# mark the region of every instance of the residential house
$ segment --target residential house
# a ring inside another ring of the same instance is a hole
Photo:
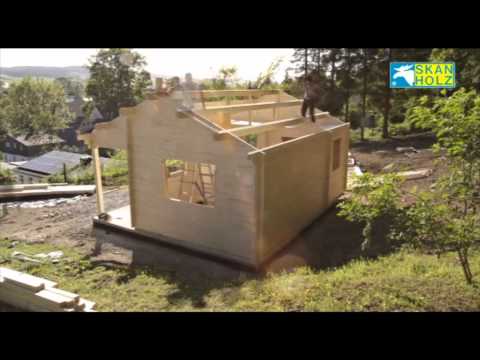
[[[75,147],[80,151],[85,151],[85,146],[83,142],[77,140],[77,131],[83,131],[94,126],[95,123],[103,121],[103,117],[95,106],[88,118],[86,118],[83,108],[85,104],[85,100],[78,96],[73,96],[66,99],[70,112],[74,114],[73,120],[68,125],[65,129],[61,129],[58,134],[65,142],[65,145],[71,147]]]
[[[56,135],[46,134],[40,134],[36,135],[22,135],[18,136],[6,135],[5,139],[0,142],[0,150],[3,154],[3,160],[7,162],[12,162],[27,161],[35,157],[37,157],[64,144],[64,141]]]
[[[16,177],[16,182],[22,184],[27,183],[41,183],[46,182],[49,176],[63,172],[64,166],[70,171],[75,168],[82,165],[86,165],[91,161],[91,157],[88,155],[54,150],[24,163],[13,169],[12,169]],[[104,164],[110,159],[107,158],[101,158],[101,163]]]

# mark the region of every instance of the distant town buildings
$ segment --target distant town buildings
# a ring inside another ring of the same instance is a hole
[[[13,162],[26,161],[50,151],[59,146],[63,145],[66,142],[56,135],[46,134],[39,135],[30,135],[32,136],[22,135],[18,136],[6,135],[4,140],[0,141],[0,150],[3,154],[3,160],[7,162]]]

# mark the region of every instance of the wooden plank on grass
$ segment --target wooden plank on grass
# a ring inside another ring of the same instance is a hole
[[[32,291],[39,291],[47,287],[56,287],[57,283],[41,278],[30,275],[6,268],[0,268],[0,275],[4,280],[5,283],[9,283],[18,286],[26,288]]]
[[[56,288],[52,287],[50,288],[46,288],[46,290],[59,295],[72,299],[72,301],[76,304],[78,304],[80,299],[80,296],[77,294],[73,293],[63,290]]]
[[[76,302],[76,301],[69,296],[62,295],[59,293],[53,291],[49,288],[36,292],[35,297],[36,301],[38,297],[42,301],[44,300],[50,303],[53,308],[59,307],[60,308],[73,308]]]

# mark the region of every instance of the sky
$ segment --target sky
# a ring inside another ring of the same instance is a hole
[[[240,49],[133,49],[145,56],[147,63],[147,71],[157,75],[172,76],[178,76],[183,77],[185,73],[190,72],[196,79],[211,78],[217,73],[221,66],[236,66],[238,70],[238,77],[242,80],[255,80],[261,72],[265,71],[274,60],[280,57],[284,59],[275,76],[275,80],[280,81],[284,78],[285,71],[290,65],[290,60],[294,50],[285,48],[277,49],[272,48],[258,49]],[[70,66],[87,65],[89,57],[95,54],[97,49],[2,49],[0,51],[0,67],[25,66]]]

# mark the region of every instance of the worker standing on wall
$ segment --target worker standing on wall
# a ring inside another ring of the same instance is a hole
[[[319,81],[311,74],[306,76],[305,81],[305,86],[304,84],[305,90],[304,97],[301,109],[301,113],[302,117],[306,116],[307,109],[308,109],[311,117],[312,122],[316,122],[315,115],[315,109],[320,100],[320,96]]]

